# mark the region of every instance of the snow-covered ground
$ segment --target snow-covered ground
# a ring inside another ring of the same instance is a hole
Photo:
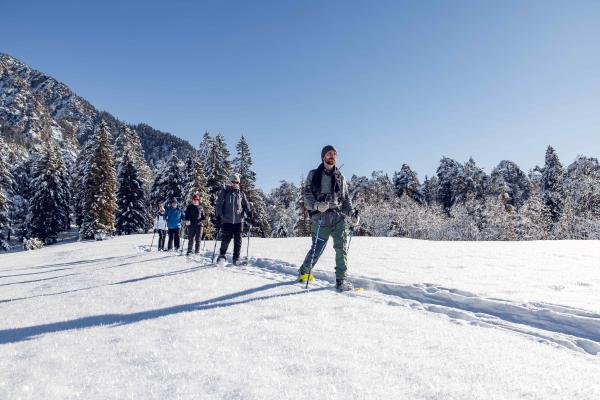
[[[233,268],[209,266],[212,242],[207,242],[205,256],[192,259],[165,253],[142,251],[152,235],[138,235],[101,242],[66,243],[35,251],[0,255],[0,399],[462,399],[600,399],[600,242],[431,242],[390,238],[354,238],[348,263],[353,281],[366,291],[340,294],[332,290],[334,254],[330,243],[316,270],[317,279],[307,290],[292,281],[309,245],[309,239],[251,239],[251,265]]]

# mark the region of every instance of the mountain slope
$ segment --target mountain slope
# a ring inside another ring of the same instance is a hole
[[[0,133],[9,141],[26,147],[52,138],[74,153],[94,130],[101,118],[109,124],[114,138],[123,123],[107,112],[100,112],[86,100],[73,93],[66,85],[47,75],[31,68],[14,57],[0,53]],[[179,156],[184,157],[194,149],[187,141],[154,129],[146,125],[131,126],[137,132],[144,147],[147,161],[157,161],[168,156],[173,148],[177,150]]]

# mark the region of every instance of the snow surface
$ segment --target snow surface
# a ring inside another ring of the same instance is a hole
[[[432,242],[392,238],[353,238],[348,265],[353,282],[366,291],[340,294],[332,290],[334,253],[330,243],[316,269],[316,279],[307,290],[292,280],[310,244],[308,238],[278,239],[251,239],[249,267],[217,267],[209,264],[214,241],[208,242],[202,256],[192,258],[145,250],[153,235],[135,235],[106,241],[70,243],[46,247],[38,251],[0,254],[0,399],[393,399],[600,399],[600,243],[595,241],[533,242]]]

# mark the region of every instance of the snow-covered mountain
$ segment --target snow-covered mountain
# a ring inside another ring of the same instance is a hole
[[[0,399],[440,399],[501,399],[586,400],[600,397],[600,308],[598,267],[599,241],[459,242],[436,242],[395,238],[355,237],[349,252],[349,279],[366,290],[340,294],[333,290],[335,257],[331,244],[327,246],[308,290],[295,282],[298,267],[310,245],[310,238],[274,239],[250,239],[250,265],[241,267],[220,267],[210,264],[214,242],[208,242],[201,255],[189,258],[166,252],[144,251],[153,235],[130,235],[111,240],[50,246],[33,252],[0,254]]]
[[[26,146],[47,140],[51,138],[61,143],[62,147],[76,153],[80,144],[84,142],[94,130],[101,118],[111,126],[114,137],[123,123],[107,112],[101,112],[87,101],[77,95],[64,84],[40,71],[35,70],[12,56],[0,53],[0,132],[7,141]],[[157,161],[168,156],[174,147],[177,151],[182,158],[194,149],[187,141],[157,130],[145,124],[140,124],[132,127],[138,134],[144,148],[147,161]]]

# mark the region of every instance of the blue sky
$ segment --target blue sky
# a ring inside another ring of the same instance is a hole
[[[442,155],[464,162],[471,156],[489,173],[501,159],[511,159],[527,170],[543,162],[546,145],[554,145],[564,165],[573,161],[577,154],[599,157],[600,139],[600,1],[207,1],[184,1],[22,2],[1,0],[0,52],[8,53],[69,85],[76,93],[128,123],[143,122],[186,139],[196,146],[205,130],[224,133],[232,151],[241,134],[246,135],[252,150],[259,185],[267,191],[284,179],[296,181],[319,163],[320,148],[327,143],[336,146],[345,175],[368,175],[374,170],[396,171],[406,162],[423,178],[434,173]]]

